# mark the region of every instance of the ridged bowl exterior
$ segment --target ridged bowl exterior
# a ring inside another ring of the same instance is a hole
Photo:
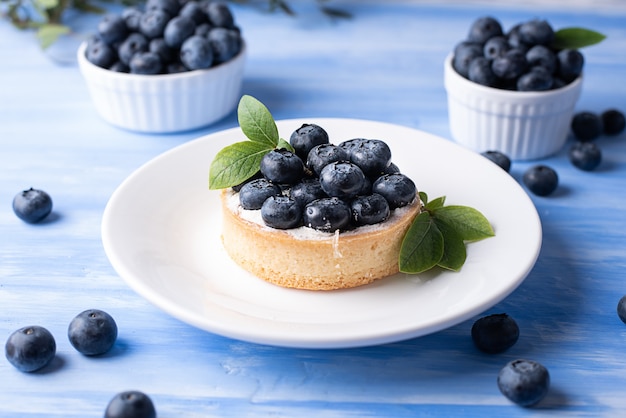
[[[150,133],[169,133],[190,130],[206,126],[223,118],[235,108],[240,98],[246,55],[245,43],[239,54],[227,62],[205,70],[199,70],[167,75],[139,75],[114,72],[99,67],[89,62],[85,56],[86,45],[84,42],[78,49],[78,63],[96,109],[102,118],[113,125],[129,130]]]
[[[486,87],[470,81],[457,73],[452,66],[452,55],[446,58],[444,69],[444,83],[448,98],[449,125],[453,139],[461,145],[478,152],[493,150],[501,151],[513,160],[529,160],[545,158],[559,151],[564,145],[567,139],[576,103],[582,90],[582,76],[562,88],[543,92],[518,92]]]

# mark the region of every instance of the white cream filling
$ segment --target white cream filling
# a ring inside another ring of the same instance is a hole
[[[239,201],[239,194],[231,189],[226,191],[228,209],[243,219],[256,224],[270,231],[280,231],[290,235],[295,239],[306,240],[313,240],[317,239],[322,240],[335,237],[337,241],[340,234],[333,232],[326,232],[315,230],[315,229],[303,226],[296,228],[284,230],[280,230],[267,226],[263,221],[260,210],[247,210],[242,208]],[[361,226],[349,231],[342,232],[341,236],[347,236],[376,231],[381,230],[400,219],[418,203],[419,199],[416,199],[416,201],[406,206],[392,210],[388,219],[378,224]]]

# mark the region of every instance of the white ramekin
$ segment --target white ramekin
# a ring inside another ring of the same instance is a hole
[[[101,68],[89,62],[85,56],[86,43],[82,43],[77,52],[79,66],[96,109],[103,119],[115,126],[129,130],[147,133],[169,133],[190,130],[209,125],[228,115],[236,106],[240,98],[246,54],[245,43],[238,55],[229,61],[205,70],[198,70],[175,74],[159,75],[139,75],[115,72]]]
[[[582,76],[562,88],[543,92],[522,92],[491,88],[474,83],[458,74],[452,67],[452,54],[445,59],[444,72],[444,83],[447,93],[450,130],[454,140],[464,146],[477,152],[496,150],[505,154],[513,160],[529,160],[545,158],[559,151],[566,142],[576,103],[580,95],[582,87]]]

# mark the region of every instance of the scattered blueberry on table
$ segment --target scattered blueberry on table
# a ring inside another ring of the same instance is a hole
[[[153,402],[148,395],[140,391],[133,390],[117,393],[110,401],[105,412],[104,418],[157,418],[156,410]]]
[[[110,350],[116,341],[118,330],[115,320],[107,313],[98,309],[88,309],[78,314],[70,323],[68,329],[68,338],[72,346],[82,354],[90,356],[103,354]]]
[[[600,148],[594,142],[584,142],[578,141],[572,145],[569,151],[569,159],[574,166],[585,171],[592,171],[601,163],[602,155]]]
[[[5,355],[10,364],[22,372],[33,372],[41,369],[50,363],[55,356],[56,352],[56,343],[52,334],[44,327],[34,325],[21,328],[13,332],[9,337],[5,345]]]
[[[523,182],[530,191],[536,195],[541,196],[548,196],[556,190],[558,186],[559,180],[557,172],[552,168],[544,164],[540,164],[531,167],[525,171],[522,178]]]
[[[492,354],[504,352],[513,346],[518,340],[520,332],[518,324],[512,317],[505,313],[493,314],[482,317],[475,321],[471,329],[471,337],[476,347],[483,352]]]
[[[497,385],[502,394],[511,401],[521,406],[528,407],[533,406],[540,402],[548,393],[550,384],[550,376],[546,367],[536,361],[523,359],[517,359],[506,364],[498,374]]]
[[[22,191],[14,197],[12,205],[14,213],[23,221],[29,223],[37,223],[43,220],[51,213],[53,204],[50,195],[43,190],[35,189],[31,188]]]

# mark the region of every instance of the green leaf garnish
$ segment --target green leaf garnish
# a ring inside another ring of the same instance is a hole
[[[428,202],[426,194],[420,193],[420,198],[424,204],[422,213],[417,216],[403,239],[399,259],[399,268],[401,272],[413,274],[420,273],[436,266],[454,271],[460,271],[466,260],[466,242],[476,241],[494,236],[494,232],[488,220],[476,209],[466,206],[445,206],[445,195]]]
[[[247,138],[254,142],[258,142],[275,148],[279,141],[279,136],[276,124],[271,114],[265,105],[255,98],[245,94],[240,100],[238,107],[238,119],[240,127]]]
[[[447,206],[438,208],[434,212],[434,216],[442,220],[454,228],[459,234],[464,241],[475,241],[494,236],[493,230],[487,219],[478,211],[473,208],[465,206]]]
[[[564,28],[555,32],[555,37],[551,47],[558,49],[577,49],[597,44],[603,41],[607,36],[595,31],[582,28],[572,27],[570,28]]]
[[[286,148],[292,151],[293,149],[287,141],[280,139],[275,121],[266,106],[252,96],[244,95],[240,100],[238,107],[238,118],[240,127],[245,135],[249,140],[235,143],[224,148],[218,152],[211,164],[209,174],[209,190],[222,189],[235,186],[250,178],[259,171],[260,163],[264,155],[276,148]]]
[[[429,212],[421,212],[415,219],[404,237],[399,258],[399,269],[401,272],[414,274],[424,272],[436,266],[443,256],[444,252],[444,239],[442,234],[434,222]]]
[[[210,167],[209,178],[209,189],[213,190],[226,188],[238,185],[254,175],[259,170],[260,162],[264,155],[272,149],[263,144],[250,141],[241,141],[228,146],[219,151]]]
[[[39,41],[42,48],[47,49],[51,45],[61,36],[70,33],[70,28],[66,26],[58,24],[45,24],[40,27],[37,31],[37,37]]]
[[[442,234],[444,241],[444,250],[443,255],[437,264],[440,267],[454,271],[460,271],[466,259],[466,250],[464,240],[454,227],[441,218],[434,217],[435,224]]]
[[[276,144],[276,148],[281,149],[285,149],[291,152],[295,152],[294,148],[293,148],[289,142],[281,138],[280,138],[277,145]]]

